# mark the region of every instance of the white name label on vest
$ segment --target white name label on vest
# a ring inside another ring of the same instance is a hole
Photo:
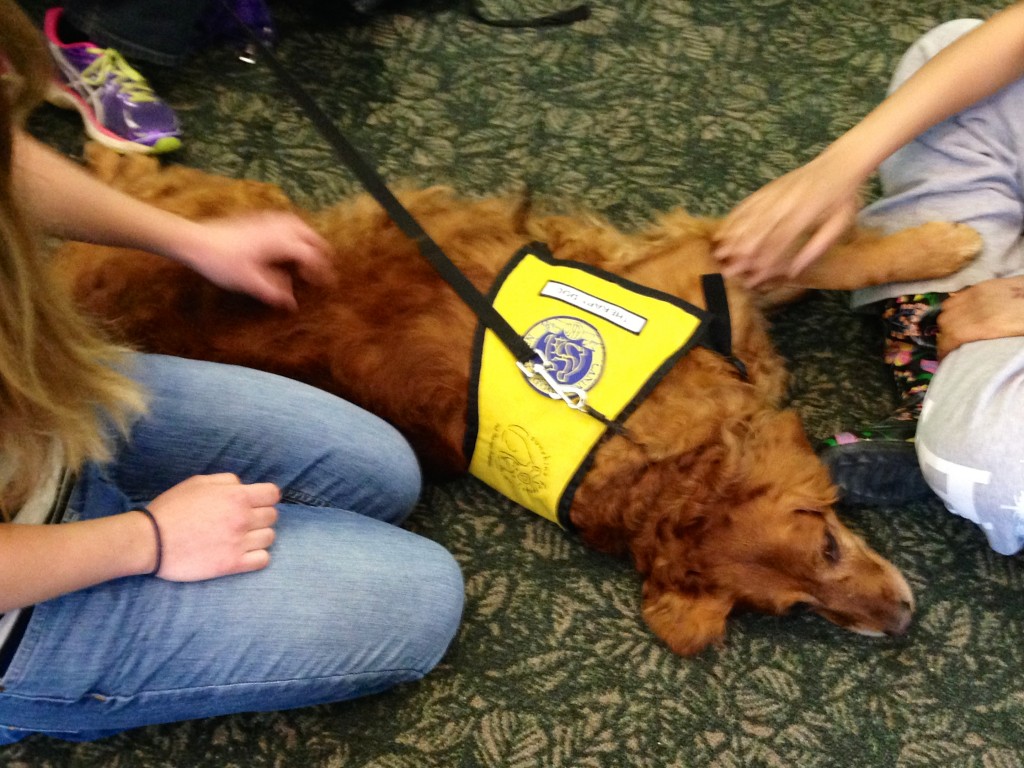
[[[639,334],[647,323],[647,319],[617,305],[598,298],[570,286],[554,281],[548,281],[541,291],[541,295],[562,301],[591,313],[635,334]]]

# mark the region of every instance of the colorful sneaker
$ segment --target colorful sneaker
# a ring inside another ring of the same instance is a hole
[[[117,151],[157,154],[173,151],[181,146],[179,123],[173,110],[158,98],[143,76],[134,70],[114,48],[102,49],[90,42],[63,43],[58,32],[63,8],[51,8],[45,13],[44,32],[50,52],[59,69],[59,78],[53,83],[47,96],[49,102],[59,107],[76,109],[82,117],[87,135],[100,143]]]

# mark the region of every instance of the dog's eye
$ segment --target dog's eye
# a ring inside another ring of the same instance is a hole
[[[839,545],[835,537],[830,531],[825,531],[825,540],[823,552],[824,557],[830,564],[834,564],[838,562],[840,558],[840,554]]]

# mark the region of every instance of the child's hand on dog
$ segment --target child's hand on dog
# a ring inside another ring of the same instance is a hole
[[[271,306],[294,311],[298,309],[293,280],[295,275],[312,284],[325,286],[332,280],[332,270],[328,256],[331,247],[298,216],[289,213],[268,211],[244,216],[198,222],[188,239],[189,245],[182,249],[189,266],[220,287],[228,290],[245,293]]]
[[[794,277],[824,253],[854,224],[859,205],[857,190],[861,179],[857,175],[845,176],[836,169],[831,156],[825,154],[770,183],[745,199],[728,214],[717,234],[713,255],[720,262],[724,276],[740,278],[750,289],[774,279]]]

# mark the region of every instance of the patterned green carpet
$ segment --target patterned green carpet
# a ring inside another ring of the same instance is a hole
[[[895,509],[845,509],[844,518],[905,571],[920,607],[910,634],[895,641],[850,635],[815,617],[736,616],[725,645],[688,660],[669,654],[638,617],[639,582],[628,564],[591,553],[546,523],[508,504],[472,479],[428,487],[411,526],[448,547],[463,565],[468,590],[464,627],[444,663],[424,681],[367,700],[282,713],[243,715],[142,729],[93,744],[73,745],[35,736],[0,753],[3,766],[421,768],[459,766],[570,768],[720,766],[1022,766],[1024,705],[1024,605],[1019,560],[992,554],[980,532],[933,501]],[[1000,4],[934,0],[894,2],[821,0],[592,0],[593,18],[571,27],[532,31],[494,29],[472,20],[462,3],[436,1],[398,7],[362,23],[310,2],[275,6],[281,34],[279,53],[333,118],[392,180],[452,184],[467,192],[485,193],[531,185],[537,198],[599,210],[627,227],[679,203],[698,213],[723,214],[747,192],[808,158],[877,103],[899,55],[916,36],[942,20],[994,10]],[[304,204],[326,204],[355,189],[355,184],[263,65],[247,66],[223,48],[202,53],[182,71],[152,75],[159,90],[178,109],[189,134],[180,161],[218,172],[279,182]],[[814,435],[886,413],[891,397],[872,324],[849,313],[840,295],[819,295],[777,316],[774,337],[794,366],[793,400]],[[77,117],[44,107],[32,123],[37,134],[74,155],[82,148]],[[567,6],[572,0],[485,0],[492,15],[521,16]]]

